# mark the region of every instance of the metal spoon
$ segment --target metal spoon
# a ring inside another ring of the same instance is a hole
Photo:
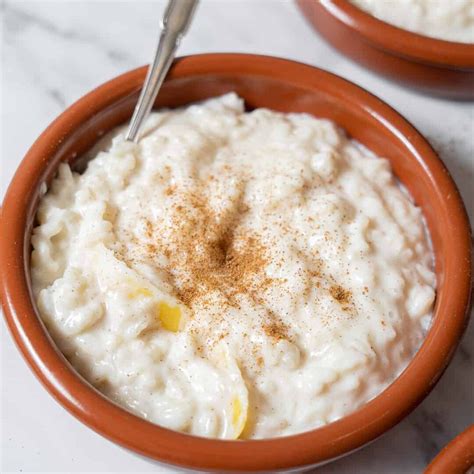
[[[197,6],[198,0],[169,0],[168,4],[161,23],[161,32],[158,44],[153,61],[148,70],[144,85],[133,114],[125,140],[136,142],[141,127],[151,110],[159,90],[171,65],[180,42],[187,31],[191,22],[193,14]]]

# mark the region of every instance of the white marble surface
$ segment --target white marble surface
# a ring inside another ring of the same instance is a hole
[[[163,1],[28,1],[0,0],[1,10],[1,196],[26,150],[48,123],[68,105],[95,86],[122,72],[147,62],[154,48]],[[286,57],[322,67],[352,80],[378,95],[405,115],[432,143],[439,152],[459,186],[473,220],[474,105],[452,102],[422,96],[392,84],[353,64],[330,49],[309,27],[292,1],[254,0],[203,0],[192,28],[180,49],[183,54],[216,51],[252,52]],[[117,447],[86,428],[64,411],[40,386],[19,356],[2,321],[1,328],[1,472],[168,472]],[[473,421],[473,383],[474,331],[471,325],[451,365],[431,395],[406,419],[382,438],[359,452],[318,470],[317,473],[418,474],[444,444]]]

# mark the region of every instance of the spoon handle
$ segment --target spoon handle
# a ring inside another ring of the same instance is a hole
[[[137,141],[139,131],[144,120],[148,117],[160,88],[171,65],[180,42],[187,31],[191,22],[198,0],[169,0],[168,4],[161,23],[161,32],[159,41],[152,64],[149,66],[146,78],[133,114],[126,137],[126,140],[134,142]]]

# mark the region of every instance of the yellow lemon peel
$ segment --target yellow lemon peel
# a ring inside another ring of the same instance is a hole
[[[230,429],[225,437],[229,437],[233,439],[238,439],[241,435],[246,425],[248,416],[248,392],[243,378],[237,362],[232,356],[228,346],[223,342],[215,349],[215,354],[217,365],[225,370],[226,373],[230,376],[231,384],[233,388],[230,403],[230,409],[228,413],[228,425]]]
[[[232,423],[234,430],[234,438],[237,439],[241,434],[245,426],[247,419],[247,408],[242,406],[241,398],[235,397],[232,402]]]
[[[181,309],[177,306],[171,306],[166,303],[162,301],[158,305],[158,316],[162,326],[165,329],[172,332],[178,332],[180,328],[181,318]]]
[[[141,296],[148,297],[152,297],[153,293],[150,289],[142,287],[139,287],[131,291],[127,295],[129,299],[133,299],[137,298]]]

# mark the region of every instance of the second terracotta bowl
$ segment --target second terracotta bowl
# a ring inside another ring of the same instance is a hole
[[[456,43],[423,36],[391,25],[376,18],[353,5],[347,0],[296,0],[306,17],[320,34],[331,44],[347,56],[369,68],[393,80],[428,93],[456,99],[474,99],[474,44]]]
[[[326,462],[359,448],[387,431],[415,408],[434,386],[449,362],[466,325],[470,290],[470,239],[469,224],[458,190],[443,164],[423,137],[394,110],[372,95],[342,78],[310,66],[276,58],[239,54],[209,54],[183,58],[175,61],[155,106],[175,107],[233,91],[244,97],[248,108],[265,107],[284,112],[305,112],[335,121],[352,136],[380,155],[389,159],[395,172],[424,212],[434,246],[438,289],[432,325],[422,346],[405,371],[381,394],[352,414],[321,428],[293,436],[254,441],[226,441],[200,438],[172,431],[150,423],[124,410],[104,397],[77,374],[57,349],[39,318],[31,294],[29,269],[30,237],[42,185],[51,181],[61,161],[73,163],[106,132],[129,120],[147,69],[137,69],[116,78],[86,95],[60,115],[37,140],[24,158],[6,194],[0,220],[0,254],[1,272],[0,287],[4,312],[13,337],[26,360],[38,378],[59,403],[80,420],[105,437],[136,452],[162,462],[188,468],[221,472],[236,471],[270,471],[307,467]]]
[[[474,423],[446,445],[441,451],[433,460],[427,468],[424,474],[467,474],[469,469],[474,469]]]

